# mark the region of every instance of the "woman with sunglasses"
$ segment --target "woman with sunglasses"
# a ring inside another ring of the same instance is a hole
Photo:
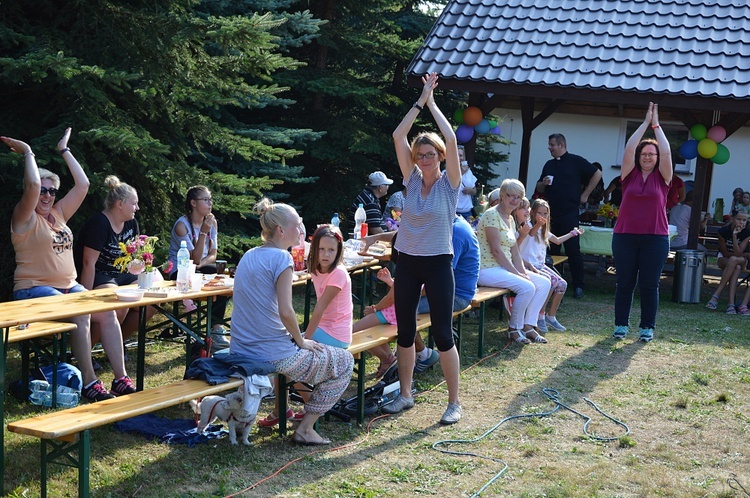
[[[73,235],[66,223],[80,207],[88,192],[89,180],[68,146],[72,128],[67,128],[57,147],[74,181],[74,186],[67,194],[58,196],[60,184],[59,176],[44,168],[38,168],[31,147],[22,141],[7,137],[0,138],[11,150],[24,156],[24,192],[21,199],[15,207],[11,219],[11,239],[16,255],[16,268],[14,276],[14,299],[18,300],[86,291],[85,287],[76,282],[76,273],[73,254]],[[90,314],[68,319],[77,325],[77,329],[71,333],[71,346],[83,378],[82,396],[93,402],[114,397],[96,377],[91,359]]]
[[[641,303],[641,313],[639,341],[650,342],[653,338],[659,299],[659,287],[660,275],[669,250],[668,226],[666,212],[666,204],[673,173],[670,145],[659,123],[658,105],[650,103],[643,122],[626,143],[621,166],[622,201],[612,240],[613,257],[617,264],[615,300],[615,329],[613,335],[615,339],[622,339],[628,334],[629,318],[636,282],[639,286]],[[649,125],[657,139],[641,139]]]
[[[394,292],[396,316],[398,327],[398,368],[401,393],[393,402],[383,407],[382,412],[395,413],[414,407],[411,389],[415,360],[416,316],[423,284],[430,308],[431,331],[435,339],[448,389],[448,407],[440,420],[441,424],[452,424],[460,421],[462,410],[458,396],[460,363],[452,332],[452,314],[455,286],[452,264],[453,257],[452,236],[461,177],[457,140],[451,125],[435,103],[433,93],[438,84],[437,73],[429,73],[422,78],[424,86],[421,94],[392,134],[399,165],[408,194],[406,198],[395,248],[399,251],[399,263],[396,268]],[[420,133],[409,143],[408,134],[417,116],[425,107],[429,109],[443,137],[433,133]],[[445,160],[445,171],[440,170]]]
[[[172,263],[173,271],[169,277],[174,281],[177,276],[177,255],[182,241],[186,242],[192,261],[196,266],[196,272],[206,274],[216,274],[216,263],[218,248],[218,226],[217,221],[212,211],[213,201],[210,190],[206,186],[198,185],[189,188],[186,195],[185,212],[175,223],[171,232],[169,252],[169,259]],[[212,306],[212,336],[215,346],[226,346],[226,331],[222,325],[228,301],[227,296],[217,296]]]

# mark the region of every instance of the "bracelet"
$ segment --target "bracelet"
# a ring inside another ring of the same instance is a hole
[[[417,110],[421,111],[423,110],[423,106],[419,106],[418,101],[413,104],[413,107],[419,109]]]
[[[62,155],[66,152],[70,152],[70,148],[66,147],[58,151]]]
[[[29,150],[29,151],[23,154],[24,158],[29,157],[35,157],[35,153],[34,155],[33,151]]]
[[[203,235],[207,237],[210,235],[209,232],[202,232],[201,230],[200,235]]]
[[[660,125],[652,125],[651,128],[654,129],[660,128]]]

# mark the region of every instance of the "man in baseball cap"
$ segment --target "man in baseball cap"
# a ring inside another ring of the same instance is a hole
[[[385,222],[381,208],[379,199],[387,194],[389,186],[394,182],[381,171],[375,171],[369,175],[367,184],[351,205],[349,211],[349,218],[350,228],[353,228],[354,215],[357,208],[361,203],[366,212],[367,216],[368,234],[374,234],[383,233],[386,229]]]

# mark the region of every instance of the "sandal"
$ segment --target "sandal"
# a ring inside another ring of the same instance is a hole
[[[750,307],[749,309],[747,305],[742,305],[737,308],[737,310],[738,314],[742,316],[750,316]]]
[[[542,344],[546,344],[548,343],[547,339],[534,330],[530,330],[525,332],[524,333],[528,339],[532,342]],[[535,334],[535,336],[530,336],[531,333]]]
[[[516,330],[508,330],[508,338],[518,343],[526,345],[532,342],[527,338],[522,330]],[[514,336],[515,333],[515,338]]]
[[[397,358],[394,354],[390,354],[386,360],[381,362],[375,374],[375,378],[381,378],[395,362]]]
[[[706,305],[706,308],[712,310],[716,310],[717,308],[718,303],[719,299],[717,295],[713,295]]]
[[[733,304],[729,304],[726,310],[726,314],[731,315],[735,315],[737,314],[737,310],[735,305]]]

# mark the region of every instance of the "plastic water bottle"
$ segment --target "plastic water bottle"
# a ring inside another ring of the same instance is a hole
[[[182,240],[181,243],[180,248],[177,254],[177,290],[182,293],[190,291],[190,254],[187,248],[186,241]]]
[[[355,213],[354,220],[355,218],[355,226],[353,236],[353,238],[358,239],[361,237],[361,232],[362,224],[366,222],[367,218],[367,214],[363,207],[363,204],[360,203]]]
[[[340,221],[338,213],[334,213],[333,217],[331,220],[331,225],[338,228],[340,225]]]
[[[30,384],[31,392],[29,399],[33,404],[48,407],[52,407],[52,386],[45,381],[32,381]],[[75,389],[62,385],[58,385],[56,391],[56,401],[57,407],[64,408],[71,408],[78,405],[80,397],[80,393]]]

